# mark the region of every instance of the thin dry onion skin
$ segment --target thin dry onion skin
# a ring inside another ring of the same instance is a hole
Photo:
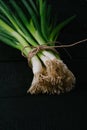
[[[74,88],[75,82],[75,78],[73,74],[63,62],[62,60],[59,60],[55,58],[55,59],[47,61],[46,64],[46,68],[41,71],[41,72],[36,74],[35,76],[34,74],[34,78],[32,83],[31,86],[27,92],[33,94],[45,93],[49,94],[47,93],[52,94],[58,94],[66,92],[68,92]]]

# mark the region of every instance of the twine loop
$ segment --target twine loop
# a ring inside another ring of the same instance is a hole
[[[34,56],[39,52],[45,50],[51,50],[57,53],[58,53],[54,48],[54,46],[41,45],[37,45],[39,46],[33,47],[32,48],[31,52],[30,50],[27,57],[28,61],[29,62],[30,62],[32,57]],[[26,57],[24,54],[25,47],[26,48],[31,47],[29,46],[25,46],[22,51],[22,56]]]
[[[35,47],[31,47],[31,46],[26,46],[23,48],[23,50],[22,50],[22,56],[26,57],[28,59],[28,63],[30,63],[32,57],[35,56],[39,52],[44,50],[51,50],[54,51],[56,53],[59,53],[55,50],[55,48],[68,48],[68,47],[71,47],[76,45],[78,44],[87,41],[87,39],[84,39],[84,40],[79,41],[72,44],[68,44],[68,45],[59,45],[59,46],[47,46],[47,45],[39,45]],[[31,47],[32,48],[31,51],[30,50],[27,57],[24,55],[24,51],[26,48]],[[61,44],[59,41],[55,42],[55,43],[60,43]],[[51,42],[52,43],[52,42]],[[53,43],[54,43],[54,42]]]

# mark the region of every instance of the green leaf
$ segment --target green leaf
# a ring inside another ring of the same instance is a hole
[[[36,14],[38,15],[38,11],[34,2],[32,1],[34,0],[28,0],[33,8]]]
[[[40,32],[40,28],[37,15],[36,14],[31,7],[26,0],[22,0],[22,1],[28,12],[31,17],[33,22],[36,29]]]
[[[10,40],[10,44],[12,40],[15,43],[20,43],[20,46],[29,45],[37,46],[38,44],[43,45],[41,44],[45,44],[48,42],[52,41],[54,42],[57,38],[62,28],[63,28],[76,16],[71,17],[63,22],[58,24],[59,25],[54,25],[56,24],[56,20],[54,18],[51,14],[51,9],[49,5],[47,5],[47,1],[45,0],[22,0],[18,1],[14,0],[8,0],[10,1],[10,5],[6,4],[4,0],[0,0],[0,31],[1,33],[3,32],[3,35],[1,34],[1,40],[3,36],[4,37],[6,37],[4,38]],[[1,30],[2,27],[4,31]],[[5,32],[6,30],[6,34]]]
[[[46,15],[47,17],[46,13],[47,15],[46,11],[47,12],[46,8],[47,10],[46,1],[40,0],[39,1],[40,6],[39,4],[40,8],[40,14],[41,28],[42,34],[45,40],[48,41],[48,35],[47,22],[47,18]]]
[[[11,26],[12,26],[10,22],[5,16],[4,14],[4,17],[1,13],[0,15],[0,19],[1,19]]]
[[[0,8],[1,11],[4,15],[5,17],[6,15],[7,21],[8,19],[17,30],[18,27],[15,22],[11,14],[11,10],[9,10],[9,8],[4,4],[6,3],[2,2],[2,0],[0,2],[1,3]]]
[[[1,35],[11,40],[12,41],[17,42],[17,38],[16,40],[9,32],[6,32],[6,30],[0,29],[0,35]]]
[[[28,44],[24,38],[23,36],[22,36],[8,25],[2,20],[0,18],[0,27],[1,27],[8,33],[10,33],[10,35],[17,39],[20,43],[20,46],[27,46]]]
[[[51,35],[50,33],[49,40],[51,41],[55,41],[59,34],[62,29],[73,20],[76,16],[76,15],[73,16],[67,19],[59,24],[53,29]]]
[[[3,16],[1,15],[1,18],[4,19],[12,27],[11,24],[12,23],[15,26],[16,30],[24,37],[26,38],[27,41],[30,43],[32,43],[34,45],[35,44],[35,41],[32,39],[31,35],[29,35],[29,32],[26,31],[25,27],[24,28],[22,24],[21,21],[19,21],[19,19],[13,14],[13,16],[11,16],[11,14],[9,14],[10,11],[8,10],[8,8],[4,5],[4,3],[2,2],[3,6],[4,6],[4,8],[6,8],[4,9],[2,8],[3,13],[7,16],[7,18],[11,21],[11,23],[8,22],[8,20],[6,18],[3,18]],[[20,16],[20,18],[23,18],[24,22],[27,22],[28,23],[28,21],[27,20],[23,13],[22,13],[22,10],[16,4],[14,1],[11,1],[11,3],[13,6],[15,8],[17,12],[19,12],[19,16]],[[22,14],[20,15],[20,11]],[[5,9],[6,9],[6,10]],[[17,13],[18,14],[18,13]],[[22,16],[22,17],[21,17]]]
[[[27,41],[29,43],[34,46],[37,45],[37,44],[33,37],[32,36],[21,23],[14,15],[14,18],[17,24],[21,30],[21,33],[20,33]],[[27,30],[28,28],[29,22],[28,25],[26,23]],[[31,30],[31,29],[30,28],[30,30]]]
[[[33,37],[37,42],[38,43],[40,44],[38,45],[45,44],[45,42],[43,38],[39,32],[40,31],[36,30],[36,28],[34,26],[32,19],[31,19],[29,24],[27,26],[28,30],[29,30]]]
[[[26,24],[30,21],[28,21],[26,16],[23,11],[17,4],[14,0],[10,0],[10,2],[14,8],[17,14],[16,17],[19,16],[19,17],[22,21],[25,25]]]
[[[15,40],[10,37],[12,36],[7,36],[7,35],[3,33],[3,35],[0,31],[0,41],[1,41],[8,45],[12,47],[20,50],[20,45],[18,45],[18,44]]]

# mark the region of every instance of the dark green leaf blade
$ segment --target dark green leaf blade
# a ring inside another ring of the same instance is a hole
[[[13,39],[13,41],[11,37],[12,36],[7,36],[7,35],[3,33],[3,35],[0,31],[0,41],[1,41],[10,46],[17,49],[20,49],[20,46],[16,43],[18,42]]]
[[[28,12],[31,17],[33,22],[36,29],[40,32],[40,28],[39,24],[38,17],[34,11],[31,7],[26,0],[22,0],[22,1]]]
[[[58,37],[61,30],[73,20],[76,16],[76,15],[73,16],[67,19],[59,24],[54,28],[53,29],[51,35],[50,33],[49,40],[51,41],[55,41],[57,37]]]
[[[43,1],[44,0],[39,0],[40,12],[40,16],[41,28],[42,34],[45,40],[48,41],[48,31],[47,18],[47,13],[45,12],[47,12],[46,8],[47,10],[47,5],[45,0]]]

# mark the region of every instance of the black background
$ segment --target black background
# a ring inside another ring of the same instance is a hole
[[[76,129],[83,130],[87,129],[87,118],[87,106],[86,108],[87,100],[87,42],[85,42],[71,48],[67,48],[67,50],[71,56],[72,57],[71,59],[67,53],[66,53],[64,49],[58,49],[59,52],[63,60],[72,71],[75,75],[77,79],[77,81],[75,89],[69,93],[65,94],[52,96],[53,95],[39,95],[37,96],[27,95],[26,92],[32,80],[33,75],[31,69],[28,67],[27,60],[22,57],[20,52],[16,50],[1,43],[0,46],[0,130],[55,130],[74,130]],[[54,11],[53,14],[58,14],[58,22],[60,22],[72,15],[76,14],[77,16],[73,22],[63,29],[60,35],[58,40],[62,43],[69,44],[87,38],[87,0],[49,0],[48,2],[51,4]]]

